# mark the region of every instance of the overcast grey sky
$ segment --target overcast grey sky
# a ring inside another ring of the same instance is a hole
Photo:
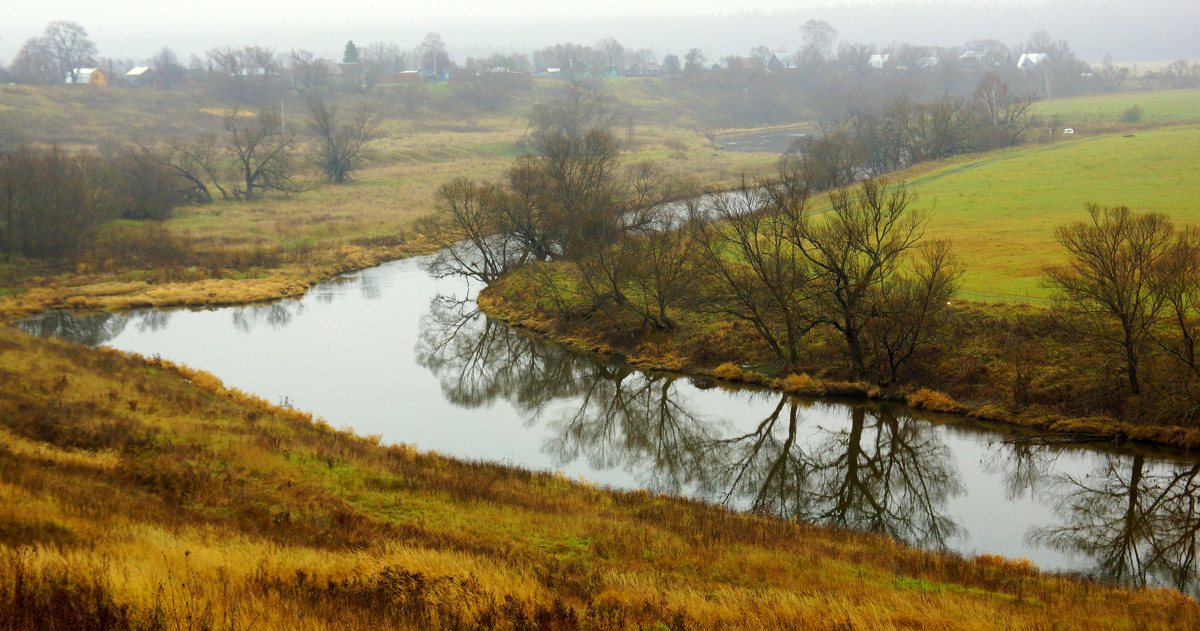
[[[699,47],[712,57],[745,52],[758,44],[793,52],[800,44],[799,25],[811,17],[828,20],[845,40],[883,45],[894,41],[953,46],[972,39],[994,37],[1013,45],[1040,28],[1069,41],[1082,57],[1096,62],[1108,51],[1119,61],[1152,61],[1200,57],[1200,2],[1189,0],[1024,0],[905,2],[817,0],[744,0],[735,4],[724,0],[605,0],[598,2],[539,0],[500,3],[493,0],[437,0],[430,2],[295,0],[286,3],[239,0],[208,0],[165,3],[160,0],[11,0],[0,22],[0,63],[7,64],[26,39],[39,34],[50,20],[66,19],[84,25],[104,56],[142,60],[164,45],[172,48],[184,59],[220,45],[262,44],[280,49],[303,48],[334,57],[348,38],[362,44],[383,40],[413,47],[429,31],[439,31],[457,60],[493,49],[526,50],[566,41],[588,44],[611,35],[630,48],[652,48],[661,55]]]

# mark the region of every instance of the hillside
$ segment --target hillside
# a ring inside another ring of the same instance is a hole
[[[738,629],[791,628],[820,629],[1175,629],[1200,623],[1200,606],[1170,590],[1128,590],[1040,574],[1027,563],[986,556],[970,559],[911,550],[882,537],[728,511],[682,499],[619,492],[497,465],[464,463],[332,429],[307,415],[226,388],[213,376],[163,362],[34,338],[0,326],[0,626],[7,628],[106,628],[403,629]]]

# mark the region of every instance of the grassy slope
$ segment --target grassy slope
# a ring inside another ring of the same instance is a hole
[[[924,207],[932,209],[928,236],[953,238],[955,251],[966,265],[963,296],[971,299],[1036,300],[1046,297],[1048,292],[1039,285],[1042,267],[1060,257],[1060,250],[1052,232],[1057,225],[1086,218],[1085,204],[1089,202],[1165,212],[1180,223],[1200,223],[1200,181],[1191,165],[1200,164],[1200,127],[1183,126],[1157,128],[1022,148],[952,160],[947,165],[922,165],[894,176],[914,184]]]
[[[67,602],[85,609],[79,590],[90,589],[91,603],[115,601],[135,623],[156,614],[182,627],[199,628],[203,612],[229,628],[281,629],[422,628],[579,628],[602,629],[669,628],[944,629],[1168,629],[1200,624],[1200,605],[1168,590],[1125,590],[1041,576],[1022,563],[988,558],[965,560],[906,549],[884,538],[728,512],[684,500],[601,490],[553,476],[456,461],[335,431],[307,417],[225,389],[210,375],[114,352],[32,338],[0,325],[0,557],[0,622],[16,613],[16,628],[36,628],[72,614]],[[26,575],[20,604],[13,602],[16,573]],[[33,544],[37,551],[16,552],[16,546]]]
[[[1064,126],[1091,126],[1118,123],[1126,110],[1136,105],[1143,109],[1141,122],[1153,124],[1172,124],[1200,122],[1200,89],[1147,92],[1139,92],[1084,96],[1039,102],[1033,108],[1034,113],[1047,117],[1061,115]]]

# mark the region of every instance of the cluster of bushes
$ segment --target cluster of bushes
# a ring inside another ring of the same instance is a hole
[[[114,219],[141,220],[167,218],[181,200],[182,189],[178,180],[153,150],[139,147],[107,147],[98,154],[71,154],[56,146],[45,149],[23,146],[0,158],[0,254],[7,259],[16,256],[34,259],[59,259],[75,255],[93,244],[102,223]]]

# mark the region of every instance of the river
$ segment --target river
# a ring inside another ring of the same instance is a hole
[[[1172,586],[1195,597],[1199,594],[1195,553],[1200,533],[1200,462],[1184,453],[1129,446],[1041,445],[1016,428],[945,415],[926,414],[879,402],[810,400],[752,387],[733,387],[704,379],[638,371],[618,361],[562,349],[482,316],[471,299],[474,289],[461,278],[432,278],[419,258],[394,262],[320,283],[302,298],[266,305],[190,310],[79,314],[52,312],[19,324],[27,331],[169,359],[212,372],[227,383],[275,402],[311,411],[333,425],[456,457],[555,471],[610,487],[689,495],[739,508],[883,533],[914,545],[969,554],[990,553],[1029,559],[1046,570],[1084,573],[1108,581]]]
[[[817,133],[817,128],[812,125],[800,125],[789,127],[750,132],[741,132],[717,135],[714,141],[727,151],[767,153],[785,153],[795,139]]]

